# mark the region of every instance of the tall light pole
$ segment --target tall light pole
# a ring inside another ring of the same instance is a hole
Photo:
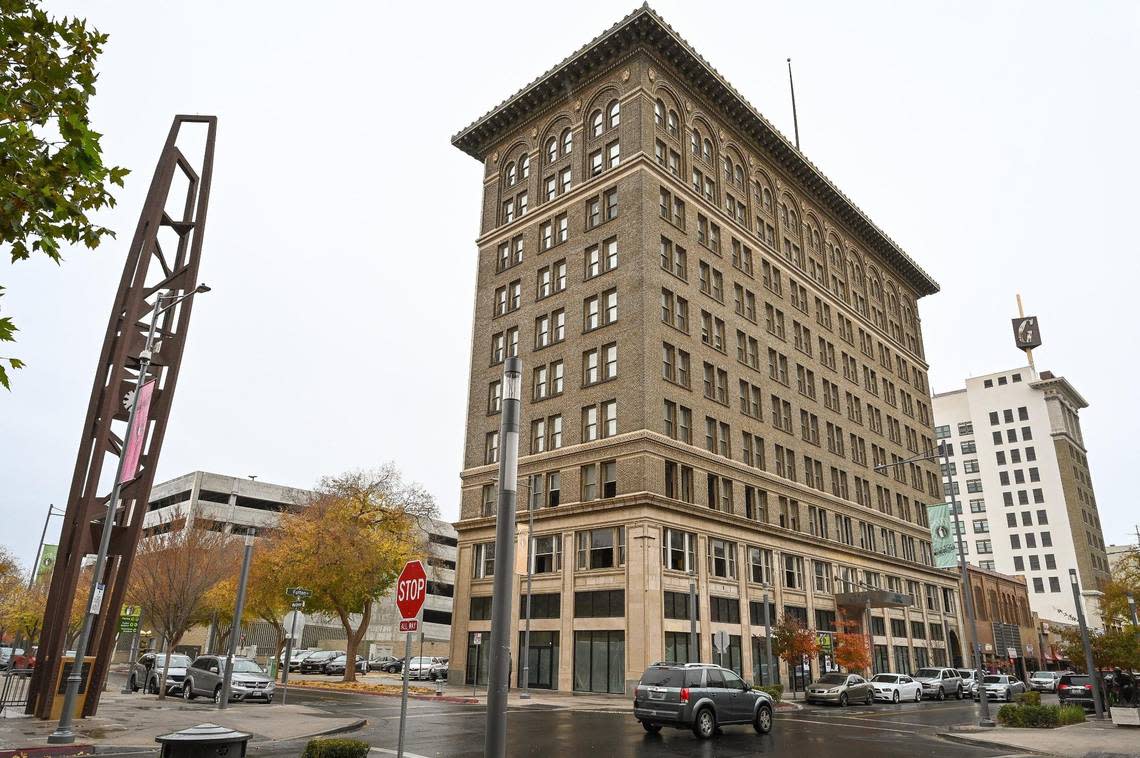
[[[490,758],[506,758],[506,713],[510,671],[510,634],[513,587],[517,493],[518,443],[521,403],[522,362],[516,355],[505,360],[502,384],[503,390],[502,413],[499,435],[499,459],[495,559],[496,567],[493,584],[490,668],[489,672],[484,755]]]
[[[219,710],[227,708],[230,696],[233,670],[233,660],[236,655],[241,627],[241,619],[243,614],[254,539],[254,532],[246,533],[243,560],[237,593],[234,616],[231,625],[229,648],[226,660],[220,701],[218,705]]]
[[[771,639],[771,623],[769,605],[769,591],[770,585],[765,584],[763,596],[763,617],[765,628],[766,662],[766,668],[768,675],[768,679],[771,679],[771,673],[773,669]],[[764,684],[770,684],[773,682],[761,682]],[[776,669],[778,675],[778,665]]]
[[[690,633],[690,653],[689,657],[691,662],[699,662],[700,658],[697,616],[696,576],[696,566],[689,570],[689,607]]]
[[[1084,612],[1076,568],[1070,568],[1069,573],[1085,658],[1087,672],[1090,679],[1090,684],[1093,691],[1094,706],[1096,719],[1103,720],[1104,716],[1104,708],[1101,693],[1101,682],[1094,664],[1089,635]]]
[[[106,566],[115,515],[119,502],[127,451],[126,442],[123,451],[118,457],[114,481],[100,528],[101,535],[87,600],[85,620],[77,642],[70,672],[67,679],[63,708],[57,728],[46,740],[51,744],[71,744],[77,738],[72,728],[76,697],[83,679],[82,668],[95,618],[101,613],[104,588],[102,581]],[[174,296],[168,293],[157,297],[143,349],[140,353],[136,387],[128,412],[125,441],[132,440],[141,390],[145,386],[153,357],[154,340],[159,315],[196,294],[211,291],[207,285],[201,284],[194,289],[180,296]],[[145,428],[142,437],[145,442]]]
[[[56,508],[53,504],[49,504],[49,509],[47,514],[45,520],[35,559],[32,566],[28,584],[29,591],[33,586],[38,574],[39,564],[46,537],[46,533],[51,516],[65,516],[65,510]]]
[[[939,451],[929,451],[925,454],[908,459],[875,466],[875,472],[884,472],[886,469],[926,460],[940,460],[948,483],[951,500],[951,509],[954,517],[955,535],[961,579],[961,590],[967,612],[967,638],[972,654],[978,687],[981,710],[979,726],[994,727],[994,722],[990,715],[988,698],[985,688],[981,686],[983,677],[980,647],[976,640],[976,617],[972,591],[970,585],[963,541],[964,535],[959,515],[959,506],[952,469],[949,458],[949,449],[944,441],[939,443]]]
[[[525,622],[524,641],[521,653],[522,687],[519,697],[523,699],[530,699],[529,686],[529,663],[531,620],[533,558],[534,550],[533,519],[534,502],[533,488],[528,486],[527,501],[527,539],[526,558],[527,562],[526,581]]]

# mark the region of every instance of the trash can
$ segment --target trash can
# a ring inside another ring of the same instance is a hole
[[[222,755],[228,758],[244,758],[251,734],[239,732],[218,725],[206,723],[168,734],[156,736],[155,740],[162,745],[161,758],[214,758]]]

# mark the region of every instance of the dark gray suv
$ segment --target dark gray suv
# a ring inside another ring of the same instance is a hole
[[[773,724],[775,702],[768,694],[754,689],[732,671],[715,665],[694,663],[680,664],[661,663],[650,666],[643,674],[635,690],[634,715],[648,733],[658,733],[663,726],[690,728],[699,739],[709,739],[722,725],[751,724],[760,735],[770,732]]]

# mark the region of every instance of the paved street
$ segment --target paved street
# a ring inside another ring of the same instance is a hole
[[[879,705],[869,708],[812,707],[799,711],[780,711],[773,734],[760,737],[749,727],[730,727],[712,741],[700,742],[689,731],[665,730],[659,735],[647,735],[619,700],[612,709],[576,710],[546,706],[523,706],[509,712],[509,755],[563,755],[696,756],[795,755],[843,758],[855,756],[1006,756],[1009,750],[993,750],[943,741],[935,735],[943,727],[976,719],[976,705],[966,702]],[[410,756],[478,756],[482,755],[484,706],[410,700],[406,749]],[[290,701],[324,707],[340,715],[368,718],[368,726],[351,735],[380,748],[379,753],[396,750],[399,713],[399,699],[336,693],[297,692]],[[251,750],[252,755],[294,756],[300,753],[301,743],[280,743]]]

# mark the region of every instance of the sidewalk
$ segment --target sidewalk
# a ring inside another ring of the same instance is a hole
[[[1051,729],[1030,729],[999,727],[982,731],[976,727],[957,729],[939,735],[944,738],[967,743],[1061,756],[1065,758],[1111,758],[1140,755],[1140,727],[1116,727],[1107,719],[1102,722],[1092,721],[1070,726]]]
[[[75,720],[76,743],[106,747],[137,747],[153,750],[159,748],[154,737],[208,722],[254,735],[250,744],[287,740],[349,730],[363,725],[365,720],[353,717],[339,717],[317,707],[289,704],[233,703],[225,711],[219,711],[210,703],[199,701],[188,703],[175,696],[159,703],[157,696],[136,694],[125,695],[109,691],[104,693],[97,717]],[[0,751],[43,746],[56,725],[55,721],[43,721],[33,718],[2,718],[0,722]]]

